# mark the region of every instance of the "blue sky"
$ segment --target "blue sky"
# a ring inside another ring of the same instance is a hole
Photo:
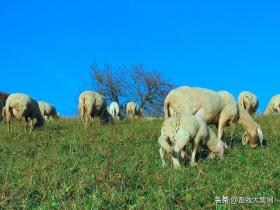
[[[62,115],[74,115],[76,111],[78,95],[83,90],[92,88],[89,65],[96,62],[100,65],[107,63],[117,66],[122,65],[142,64],[146,67],[162,72],[177,85],[184,85],[204,87],[216,90],[229,90],[236,98],[241,90],[249,90],[253,92],[259,97],[260,103],[259,111],[263,111],[272,95],[280,93],[279,81],[280,57],[280,3],[276,1],[168,1],[161,0],[123,1],[51,1],[27,1],[0,0],[0,90],[7,92],[24,92],[39,100],[43,100],[55,104]]]

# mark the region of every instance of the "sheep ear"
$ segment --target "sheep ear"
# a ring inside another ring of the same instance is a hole
[[[242,140],[242,145],[246,145],[248,142],[247,132],[246,131],[243,135]]]
[[[260,127],[258,127],[257,132],[259,137],[260,143],[261,147],[262,146],[264,137],[263,136],[262,129],[261,131]]]

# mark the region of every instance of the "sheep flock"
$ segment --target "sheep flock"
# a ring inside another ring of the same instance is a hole
[[[226,91],[215,91],[203,88],[182,86],[170,91],[167,95],[162,106],[164,113],[164,119],[158,139],[160,147],[159,152],[159,156],[162,160],[163,166],[167,165],[165,159],[170,156],[175,168],[189,164],[192,166],[196,165],[196,156],[199,146],[206,146],[209,151],[208,158],[223,157],[225,149],[229,149],[223,138],[225,127],[234,124],[239,124],[246,130],[240,139],[243,145],[249,143],[252,148],[263,146],[264,138],[262,130],[258,123],[255,121],[256,111],[260,101],[254,93],[247,91],[240,92],[237,103],[232,94]],[[11,93],[13,94],[0,93],[0,122],[7,124],[8,133],[11,133],[11,125],[14,120],[24,120],[25,130],[31,132],[35,129],[39,128],[43,128],[45,124],[53,120],[59,120],[61,117],[56,108],[53,104],[42,101],[38,101],[29,95],[22,93]],[[81,93],[78,99],[78,109],[80,118],[85,130],[89,128],[96,117],[101,124],[114,123],[125,119],[138,118],[155,119],[150,116],[144,116],[143,107],[132,101],[127,102],[125,106],[113,101],[108,106],[104,97],[97,92],[88,90]],[[280,110],[280,94],[272,97],[264,113],[266,115],[279,114]],[[211,129],[210,125],[217,125],[217,134]]]

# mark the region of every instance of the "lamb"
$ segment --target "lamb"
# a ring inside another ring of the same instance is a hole
[[[161,134],[158,140],[161,147],[159,151],[162,162],[164,167],[166,164],[164,157],[166,153],[172,154],[172,158],[175,168],[179,167],[181,162],[185,155],[186,149],[188,144],[192,142],[191,166],[195,165],[195,158],[199,145],[200,144],[207,145],[212,154],[222,157],[224,152],[223,141],[219,140],[210,127],[198,116],[181,114],[177,114],[177,115],[166,118],[162,126],[161,130]],[[181,159],[179,154],[179,153],[181,153]]]
[[[10,94],[7,99],[4,109],[4,111],[5,119],[8,125],[8,131],[10,134],[10,127],[11,119],[14,118],[18,120],[21,120],[24,116],[25,122],[25,130],[27,131],[29,127],[29,131],[31,132],[33,128],[43,127],[44,123],[44,119],[40,111],[39,106],[37,101],[31,97],[25,94],[21,93],[13,93],[15,94]],[[34,126],[32,126],[33,122],[32,123],[33,119],[36,119],[36,122]]]
[[[55,118],[58,119],[59,117],[59,115],[56,110],[55,106],[49,103],[42,101],[38,101],[39,106],[42,116],[46,119],[51,119]]]
[[[99,93],[90,91],[85,91],[80,94],[79,99],[79,103],[78,107],[81,119],[82,119],[84,126],[84,128],[87,128],[93,120],[94,116],[99,116],[103,122],[107,122],[111,121],[110,115],[107,110],[107,106],[105,101],[103,97]]]
[[[232,123],[237,123],[243,126],[246,130],[243,136],[243,142],[244,144],[248,142],[250,143],[251,147],[255,148],[258,144],[262,145],[263,135],[260,127],[252,118],[242,107],[238,107],[233,96],[229,92],[225,91],[221,91],[217,92],[210,90],[202,88],[195,88],[184,86],[172,90],[167,96],[164,103],[164,112],[165,118],[172,116],[177,113],[183,114],[198,115],[208,124],[214,124],[218,126],[218,139],[222,140],[223,131],[226,126]]]
[[[268,115],[276,113],[280,113],[280,94],[273,96],[270,101],[264,113],[264,115]]]
[[[112,102],[109,107],[109,112],[114,119],[120,120],[121,118],[121,110],[119,104],[116,102]]]
[[[127,116],[131,118],[132,117],[140,117],[144,114],[141,113],[143,113],[140,107],[134,102],[128,102],[126,106],[126,108]]]
[[[257,96],[251,92],[247,91],[242,91],[239,96],[238,99],[238,103],[239,107],[243,107],[250,115],[254,115],[255,114],[258,107],[259,103]]]

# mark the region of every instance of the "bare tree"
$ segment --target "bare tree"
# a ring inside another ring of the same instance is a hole
[[[125,96],[127,85],[126,79],[122,69],[115,69],[110,65],[106,64],[103,68],[99,68],[96,63],[95,65],[91,65],[91,69],[94,82],[94,88],[108,100],[110,101],[114,101],[120,104]]]
[[[161,73],[154,71],[149,71],[144,69],[142,65],[136,65],[129,68],[122,67],[117,69],[112,67],[111,65],[105,65],[104,68],[99,68],[96,64],[91,66],[92,74],[94,82],[94,89],[104,96],[107,100],[111,101],[115,101],[121,105],[124,109],[124,104],[129,101],[133,101],[137,103],[142,110],[144,110],[145,114],[152,115],[158,115],[162,114],[163,110],[163,106],[164,100],[166,96],[173,86],[172,83],[165,79]]]
[[[140,108],[144,110],[149,115],[158,115],[162,114],[163,110],[163,106],[164,100],[166,96],[173,87],[172,83],[165,79],[161,73],[154,71],[148,71],[144,69],[142,65],[137,65],[132,67],[128,70],[131,80],[130,78],[131,83],[130,88],[131,86],[131,91],[129,95],[139,104]]]

